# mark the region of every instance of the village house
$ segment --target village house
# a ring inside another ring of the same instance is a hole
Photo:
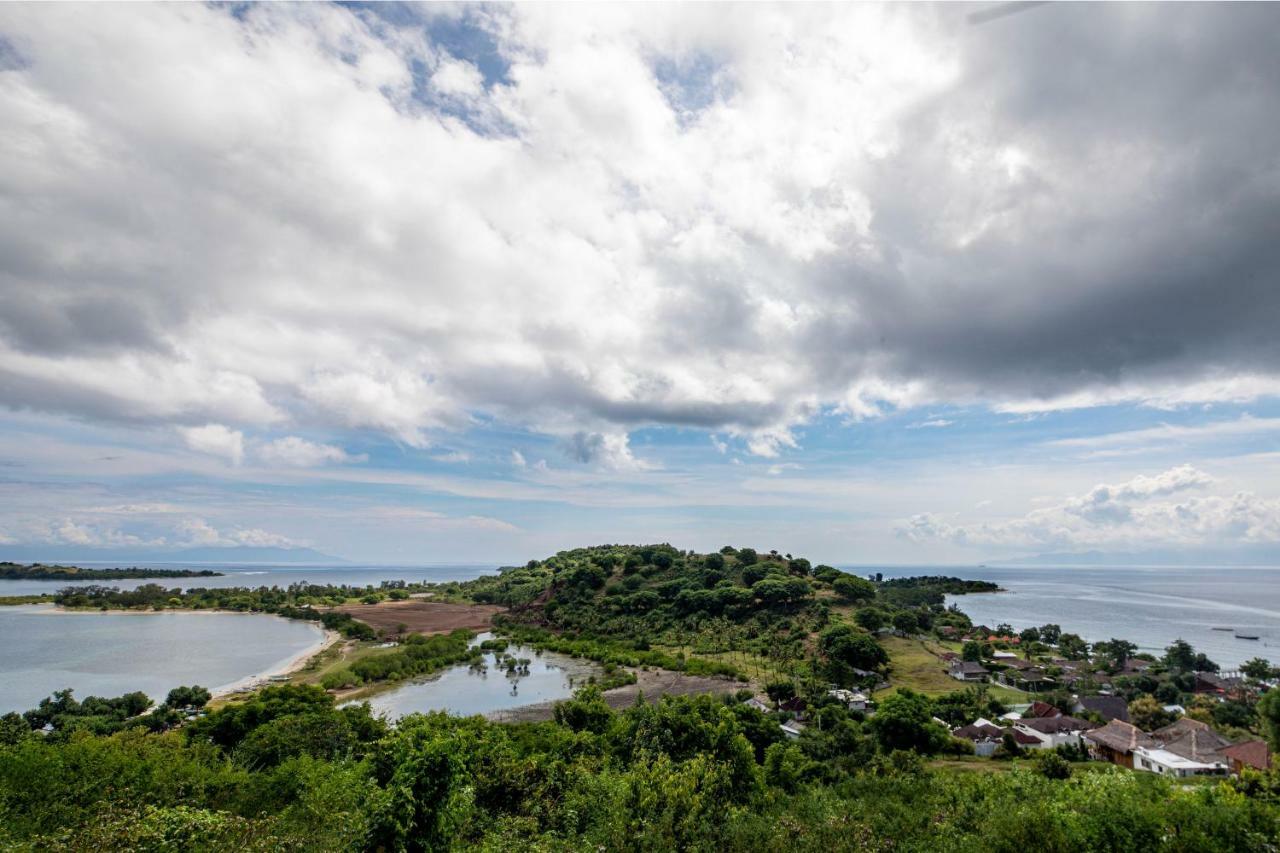
[[[1222,748],[1221,753],[1228,761],[1231,772],[1237,775],[1246,768],[1267,772],[1271,766],[1271,757],[1269,747],[1265,741],[1257,740],[1252,740]]]
[[[1190,759],[1166,749],[1159,748],[1137,747],[1133,754],[1133,769],[1179,778],[1197,776],[1226,776],[1229,766],[1221,762],[1206,762]]]
[[[1123,698],[1115,696],[1086,696],[1077,698],[1072,712],[1077,714],[1088,712],[1095,713],[1102,717],[1104,721],[1119,720],[1127,723],[1129,719],[1128,707],[1127,703]]]
[[[1083,739],[1088,742],[1091,752],[1095,758],[1113,763],[1130,769],[1134,767],[1133,752],[1139,748],[1155,748],[1159,746],[1158,742],[1145,732],[1127,722],[1113,719],[1105,725],[1089,731],[1083,734]]]
[[[961,681],[970,682],[978,682],[985,681],[990,672],[982,664],[972,661],[953,661],[948,670],[951,677]]]
[[[953,737],[969,741],[973,744],[975,755],[983,757],[991,757],[1002,742],[1005,729],[1000,728],[989,722],[981,720],[972,724],[958,728],[952,731]]]
[[[827,694],[844,704],[849,711],[861,711],[865,712],[868,708],[870,700],[865,693],[858,691],[852,691],[844,689],[830,689]]]
[[[1037,742],[1032,748],[1041,749],[1054,749],[1061,746],[1077,747],[1082,745],[1081,736],[1090,729],[1095,728],[1095,724],[1074,717],[1059,715],[1059,716],[1031,718],[1014,723],[1014,729],[1034,738]]]

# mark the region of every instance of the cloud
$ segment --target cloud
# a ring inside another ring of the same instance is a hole
[[[25,62],[3,72],[0,178],[7,217],[0,233],[0,397],[9,407],[131,424],[226,425],[198,448],[238,462],[230,436],[272,427],[375,430],[415,448],[487,418],[554,436],[591,465],[638,470],[625,435],[653,423],[740,436],[751,453],[770,458],[797,447],[796,429],[824,411],[859,419],[925,404],[983,405],[1013,413],[1124,403],[1169,407],[1280,394],[1280,289],[1274,152],[1280,147],[1280,57],[1270,38],[1280,20],[1275,7],[1051,7],[973,28],[961,8],[919,6],[748,7],[732,21],[701,7],[498,6],[459,16],[449,40],[416,15],[331,5],[63,7],[11,4],[0,10],[0,25]]]
[[[437,530],[481,530],[495,532],[517,532],[520,528],[508,522],[495,518],[480,515],[452,516],[436,511],[406,507],[393,506],[374,508],[373,513],[380,517],[394,520],[411,522],[414,526]]]
[[[198,427],[179,427],[178,431],[189,448],[196,451],[225,458],[234,465],[240,465],[244,456],[244,433],[221,424],[211,423]]]
[[[266,463],[297,467],[313,467],[330,463],[339,464],[364,461],[368,458],[364,454],[353,456],[336,446],[311,442],[296,436],[286,436],[263,445],[256,450],[256,454]]]
[[[1186,464],[1152,476],[1140,475],[1117,485],[1100,484],[1079,497],[1069,497],[1010,520],[970,524],[954,523],[929,512],[914,515],[897,526],[898,536],[914,542],[944,541],[962,545],[1077,550],[1090,548],[1180,547],[1280,542],[1280,501],[1241,491],[1225,494],[1199,494],[1166,501],[1185,492],[1200,492],[1215,484],[1213,477]]]
[[[293,548],[307,544],[288,537],[257,528],[239,528],[228,530],[219,530],[203,519],[192,517],[184,520],[176,526],[176,533],[179,544],[192,547],[235,547],[239,546]]]
[[[939,418],[936,418],[910,424],[905,428],[910,429],[933,428],[944,428],[952,425],[955,421]]]
[[[563,448],[566,456],[576,462],[592,465],[611,471],[632,471],[647,470],[655,467],[651,463],[635,458],[629,446],[629,437],[624,433],[589,433],[580,431],[574,434],[565,441]]]

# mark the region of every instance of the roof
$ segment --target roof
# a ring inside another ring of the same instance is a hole
[[[1227,691],[1238,687],[1242,685],[1242,680],[1238,678],[1224,678],[1215,673],[1204,671],[1199,671],[1195,674],[1198,681],[1202,682],[1216,689]]]
[[[1062,716],[1062,712],[1056,707],[1048,703],[1041,701],[1034,701],[1028,710],[1032,717],[1041,718]]]
[[[1041,740],[1033,735],[1020,731],[1016,728],[1008,731],[1013,737],[1016,743],[1024,745],[1039,745]]]
[[[1082,736],[1099,745],[1121,753],[1129,753],[1139,747],[1153,748],[1158,746],[1158,742],[1149,735],[1129,723],[1113,719],[1104,726],[1086,732]]]
[[[1222,748],[1221,755],[1245,765],[1261,770],[1266,770],[1270,768],[1271,764],[1269,747],[1265,741],[1254,740]]]
[[[1187,717],[1183,717],[1174,723],[1152,732],[1152,736],[1162,742],[1165,750],[1195,761],[1210,762],[1223,762],[1222,749],[1231,745],[1231,741],[1205,724]]]
[[[1120,720],[1127,723],[1129,720],[1128,705],[1122,697],[1112,696],[1086,696],[1078,699],[1078,704],[1085,710],[1099,714],[1106,720]]]
[[[1034,718],[1021,720],[1017,725],[1045,734],[1085,731],[1094,728],[1094,724],[1078,718],[1061,715],[1057,717]]]
[[[1165,749],[1157,748],[1147,748],[1139,747],[1134,751],[1166,767],[1192,770],[1209,769],[1223,762],[1217,761],[1202,761],[1189,758]]]
[[[975,723],[958,728],[951,732],[954,737],[975,741],[987,739],[999,739],[1003,737],[1004,730],[989,724],[979,724]]]
[[[987,674],[989,671],[978,662],[970,661],[953,661],[950,668],[954,671],[959,671],[968,674]]]

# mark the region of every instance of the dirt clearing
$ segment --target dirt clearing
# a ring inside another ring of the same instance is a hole
[[[447,633],[460,628],[482,631],[490,629],[492,617],[505,609],[494,605],[469,605],[411,599],[403,601],[391,601],[370,605],[345,605],[335,609],[368,624],[376,630],[390,634],[401,633],[400,625],[404,625],[404,632],[429,635]]]

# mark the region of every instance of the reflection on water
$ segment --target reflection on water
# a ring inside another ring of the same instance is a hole
[[[475,665],[460,664],[428,678],[409,682],[368,699],[375,713],[394,719],[407,714],[442,710],[461,716],[480,714],[567,698],[593,676],[599,677],[602,671],[598,664],[553,652],[542,652],[512,643],[495,649],[492,634],[480,634],[472,644],[486,648],[482,663]]]

